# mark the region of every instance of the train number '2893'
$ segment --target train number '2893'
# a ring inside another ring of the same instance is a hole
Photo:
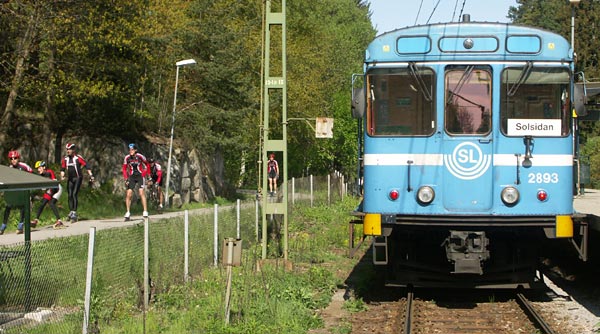
[[[557,183],[559,182],[559,178],[558,173],[529,173],[528,176],[528,183]]]

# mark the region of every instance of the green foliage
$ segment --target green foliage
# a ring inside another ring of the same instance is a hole
[[[362,298],[353,298],[349,299],[344,303],[343,308],[349,311],[350,312],[355,313],[367,310],[367,307]]]
[[[597,137],[590,138],[584,146],[583,146],[581,151],[583,156],[588,157],[587,161],[583,159],[582,163],[588,163],[590,168],[590,177],[591,185],[587,185],[597,190],[600,186],[600,137],[596,136]]]
[[[0,62],[7,65],[0,68],[0,101],[8,105],[8,96],[14,96],[14,107],[6,109],[0,128],[9,135],[0,140],[3,147],[42,146],[42,152],[51,149],[43,146],[52,138],[58,141],[75,133],[96,136],[138,137],[142,131],[168,136],[173,97],[175,61],[194,57],[198,65],[180,68],[175,126],[176,145],[185,148],[196,148],[214,162],[214,169],[223,174],[215,176],[220,189],[228,189],[227,184],[255,185],[262,123],[261,109],[263,16],[264,0],[245,1],[223,0],[170,1],[118,0],[107,3],[68,1],[55,2],[10,1],[10,5],[0,6],[1,45]],[[354,164],[355,134],[348,107],[350,74],[361,69],[363,50],[376,33],[370,23],[367,3],[354,0],[329,0],[320,2],[287,2],[287,49],[288,117],[310,118],[324,116],[335,117],[335,140],[315,139],[313,131],[303,121],[289,124],[289,171],[292,176],[301,175],[306,165],[315,173],[343,169]],[[280,121],[271,121],[271,135],[281,135]],[[271,75],[278,75],[282,59],[274,57]],[[282,46],[274,34],[271,53],[276,55]],[[272,101],[275,110],[281,109],[282,95]],[[274,111],[274,120],[281,119],[280,111]],[[246,175],[240,175],[241,165],[246,165]],[[22,75],[12,70],[19,67],[23,63]]]

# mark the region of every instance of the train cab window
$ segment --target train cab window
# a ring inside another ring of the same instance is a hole
[[[445,78],[445,128],[446,132],[452,135],[487,135],[491,130],[492,78],[490,69],[473,66],[453,66],[446,69]]]
[[[367,84],[370,88],[367,93],[368,106],[367,111],[367,124],[368,134],[372,136],[425,136],[432,135],[435,130],[434,103],[433,98],[434,94],[433,83],[435,82],[433,70],[412,65],[407,68],[383,69],[373,69],[367,76]]]
[[[530,63],[523,67],[513,68],[506,68],[501,75],[501,122],[502,132],[506,135],[522,136],[522,132],[515,130],[521,124],[525,124],[529,127],[556,126],[556,131],[545,132],[540,130],[532,133],[537,136],[556,136],[560,133],[561,137],[569,134],[569,81],[570,75],[568,69],[563,67],[535,67]]]

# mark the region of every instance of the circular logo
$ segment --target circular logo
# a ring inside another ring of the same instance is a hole
[[[456,177],[465,180],[472,180],[478,178],[487,171],[491,163],[491,155],[484,155],[479,146],[476,145],[470,142],[465,142],[456,146],[456,147],[451,154],[444,155],[444,163],[449,172]]]

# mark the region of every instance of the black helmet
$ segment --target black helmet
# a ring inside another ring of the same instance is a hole
[[[150,163],[154,163],[155,161],[155,159],[153,158],[149,158],[148,161]]]

